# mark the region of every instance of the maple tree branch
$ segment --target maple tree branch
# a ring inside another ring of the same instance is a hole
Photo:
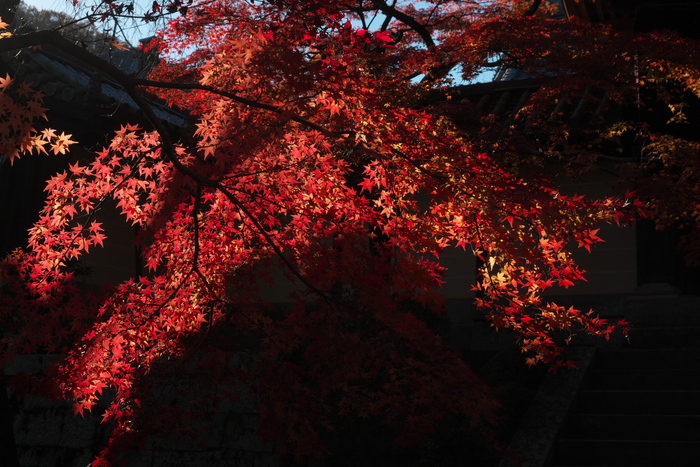
[[[283,108],[269,104],[263,103],[242,97],[236,94],[214,88],[214,87],[197,83],[174,83],[157,81],[145,79],[133,79],[132,82],[134,86],[142,86],[164,88],[183,90],[201,90],[213,93],[227,98],[251,107],[267,110],[281,115],[285,113]],[[291,120],[309,127],[327,136],[336,136],[338,135],[308,120],[292,114]]]
[[[289,270],[296,277],[307,287],[322,297],[327,298],[326,294],[308,281],[286,256],[270,235],[246,206],[242,203],[224,186],[217,182],[206,177],[184,165],[177,157],[174,150],[174,145],[162,120],[156,115],[148,101],[139,90],[138,86],[147,85],[143,81],[133,79],[114,66],[84,49],[67,40],[56,31],[41,31],[22,35],[15,35],[0,39],[0,53],[45,44],[49,44],[82,61],[111,77],[121,86],[143,113],[158,134],[162,142],[163,153],[176,169],[202,186],[207,186],[222,192],[232,204],[242,211]],[[284,113],[281,109],[265,104],[257,103],[246,99],[245,102],[279,113]],[[310,122],[302,122],[328,135],[328,131]],[[214,89],[198,88],[205,90],[222,93]],[[243,99],[231,93],[232,98]]]
[[[56,31],[47,31],[42,31],[25,34],[15,34],[1,38],[0,41],[0,53],[6,52],[19,49],[38,46],[46,43],[50,43],[51,39],[62,36]]]
[[[141,322],[137,323],[133,321],[133,325],[124,328],[124,331],[134,330],[139,327],[143,326],[155,317],[170,304],[182,288],[188,281],[191,275],[196,271],[192,267],[182,278],[176,287],[175,286],[163,302],[159,303],[155,302],[151,303],[146,303],[146,305],[157,305],[155,309],[146,316],[141,316]]]
[[[505,64],[507,62],[503,59],[499,59],[491,62],[482,62],[478,63],[479,66],[484,67],[499,67]]]
[[[578,160],[573,157],[566,157],[563,155],[558,155],[562,160],[568,163],[584,167],[591,167],[614,176],[616,177],[620,177],[620,173],[596,163],[589,163]],[[598,159],[606,160],[618,163],[634,162],[636,158],[618,157],[610,156],[603,154],[597,154],[594,156]],[[544,157],[551,157],[546,152],[539,150],[531,150],[526,152],[532,156]],[[579,151],[568,153],[573,156],[588,155],[588,152]]]
[[[393,15],[389,15],[387,14],[380,28],[381,31],[386,31],[388,28],[390,24]],[[394,8],[396,4],[397,0],[393,0],[392,3],[391,8]]]
[[[429,49],[434,48],[436,44],[426,26],[417,21],[414,17],[398,10],[394,7],[395,1],[390,6],[383,0],[373,0],[373,6],[386,15],[386,19],[381,29],[384,30],[389,21],[392,17],[402,22],[418,34]],[[440,64],[431,68],[426,74],[420,83],[432,83],[446,76],[459,62],[453,61],[454,62]],[[406,79],[411,79],[416,76],[412,76]]]
[[[533,2],[527,10],[525,11],[524,16],[533,16],[537,11],[541,3],[541,0],[533,0]]]
[[[426,46],[430,48],[436,45],[430,33],[424,25],[419,22],[413,17],[389,5],[383,0],[373,0],[373,5],[388,17],[393,17],[402,22],[415,31],[421,38],[426,45]]]
[[[198,259],[200,250],[199,231],[199,220],[198,216],[201,205],[201,192],[202,186],[198,181],[196,184],[196,190],[194,202],[193,213],[193,241],[194,245],[193,258],[193,267],[198,270]]]

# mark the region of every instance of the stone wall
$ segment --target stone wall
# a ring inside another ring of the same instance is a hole
[[[148,444],[146,448],[128,454],[127,466],[132,467],[280,467],[282,463],[274,453],[272,446],[262,441],[255,433],[257,416],[252,402],[248,400],[214,413],[203,414],[201,420],[194,421],[194,430],[204,434],[195,440],[167,436],[162,439]],[[101,450],[105,437],[105,427],[99,423],[99,413],[104,407],[96,407],[95,413],[79,417],[73,415],[70,403],[60,402],[34,396],[20,397],[11,393],[10,401],[14,417],[14,434],[22,467],[86,467]],[[61,356],[49,355],[20,356],[6,366],[5,371],[8,378],[21,373],[33,373],[59,360]]]

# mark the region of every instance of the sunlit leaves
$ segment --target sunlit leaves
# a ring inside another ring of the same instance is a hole
[[[57,135],[52,130],[39,132],[33,127],[35,120],[45,119],[45,110],[42,106],[43,95],[32,89],[28,83],[19,82],[7,75],[0,79],[0,153],[2,153],[2,161],[8,161],[11,165],[21,154],[47,154],[47,147],[52,154],[65,154],[71,144],[75,144],[65,132]]]
[[[383,31],[349,21],[369,22],[373,7],[391,11],[385,2],[357,2],[352,10],[340,2],[310,1],[235,2],[206,0],[189,5],[188,14],[171,23],[156,43],[163,58],[148,83],[150,92],[191,113],[191,126],[177,129],[177,143],[168,142],[172,135],[125,124],[90,161],[74,161],[48,181],[46,203],[30,233],[27,248],[12,253],[2,264],[2,280],[12,285],[14,295],[0,303],[9,338],[5,358],[14,352],[71,351],[56,371],[61,396],[74,400],[77,415],[91,409],[109,387],[115,391],[103,418],[114,423],[113,443],[148,425],[149,393],[178,358],[191,363],[198,373],[242,381],[254,388],[260,407],[262,432],[280,452],[301,458],[324,452],[323,442],[350,417],[369,418],[392,430],[398,444],[414,444],[434,430],[441,420],[459,414],[475,427],[492,422],[497,405],[481,381],[417,315],[442,310],[440,287],[447,272],[439,260],[446,247],[459,246],[480,259],[477,304],[496,327],[514,330],[528,363],[562,365],[562,347],[579,332],[609,337],[617,327],[589,312],[559,306],[541,297],[554,287],[569,288],[585,278],[571,251],[596,246],[601,224],[626,222],[639,202],[632,193],[623,199],[566,195],[536,170],[520,170],[532,156],[567,148],[568,128],[552,136],[536,112],[611,71],[599,80],[616,100],[628,93],[634,64],[621,51],[610,64],[595,57],[604,42],[620,39],[607,28],[521,16],[513,2],[397,2],[396,12]],[[541,76],[557,71],[562,79],[537,91],[522,109],[534,119],[522,141],[510,137],[515,130],[472,115],[477,127],[459,123],[453,103],[442,101],[448,70],[462,62],[467,76],[495,54],[507,54],[512,63]],[[137,240],[144,272],[88,301],[75,286],[75,265],[85,253],[109,243],[101,209],[109,202],[138,233]],[[0,81],[0,141],[10,162],[21,153],[65,154],[73,142],[70,135],[31,127],[43,114],[39,95],[8,77]],[[290,305],[283,312],[265,301],[284,279],[291,284]],[[696,90],[690,64],[673,68],[688,90]],[[111,443],[105,458],[120,451]],[[618,52],[630,44],[619,41],[614,44]]]

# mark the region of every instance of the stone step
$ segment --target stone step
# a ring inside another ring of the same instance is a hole
[[[683,297],[674,298],[668,297],[660,297],[654,300],[629,300],[621,307],[617,307],[612,311],[637,318],[641,317],[645,317],[663,321],[667,316],[680,317],[686,317],[688,322],[695,322],[700,323],[700,319],[696,314],[700,308],[700,295],[694,296],[687,295]]]
[[[594,364],[597,369],[700,369],[700,348],[687,348],[683,349],[673,348],[671,349],[631,349],[609,350],[599,350],[596,354]]]
[[[599,346],[551,453],[549,465],[558,467],[571,466],[681,467],[698,465],[698,454],[700,447],[700,299],[671,301],[643,300],[629,302],[624,310],[611,310],[606,317],[614,318],[618,312],[633,324],[628,343],[616,335],[609,343]]]
[[[568,417],[564,430],[565,438],[582,439],[650,440],[657,441],[665,440],[674,441],[700,441],[700,415],[658,415],[608,414],[575,414]]]
[[[576,466],[580,465],[603,466],[617,465],[627,467],[688,467],[697,465],[700,448],[700,441],[656,441],[652,440],[586,439],[560,439],[555,448],[555,465],[562,466]]]
[[[700,348],[700,327],[696,326],[642,327],[633,325],[629,333],[628,342],[623,345],[623,348],[643,348],[647,349],[676,348]]]
[[[700,415],[700,390],[691,391],[675,390],[580,390],[575,402],[575,413],[606,413],[629,414],[657,414],[680,415]]]
[[[612,314],[622,315],[636,326],[643,327],[664,325],[673,326],[700,326],[700,296],[684,296],[679,298],[659,297],[658,299],[636,300],[627,300],[623,307],[613,308]]]
[[[645,369],[592,369],[587,375],[582,389],[627,390],[696,390],[700,388],[700,372],[683,369],[657,369],[653,370]]]

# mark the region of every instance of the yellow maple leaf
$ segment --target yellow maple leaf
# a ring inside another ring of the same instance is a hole
[[[110,46],[118,50],[129,50],[128,44],[125,42],[118,42],[114,40],[110,42]]]

